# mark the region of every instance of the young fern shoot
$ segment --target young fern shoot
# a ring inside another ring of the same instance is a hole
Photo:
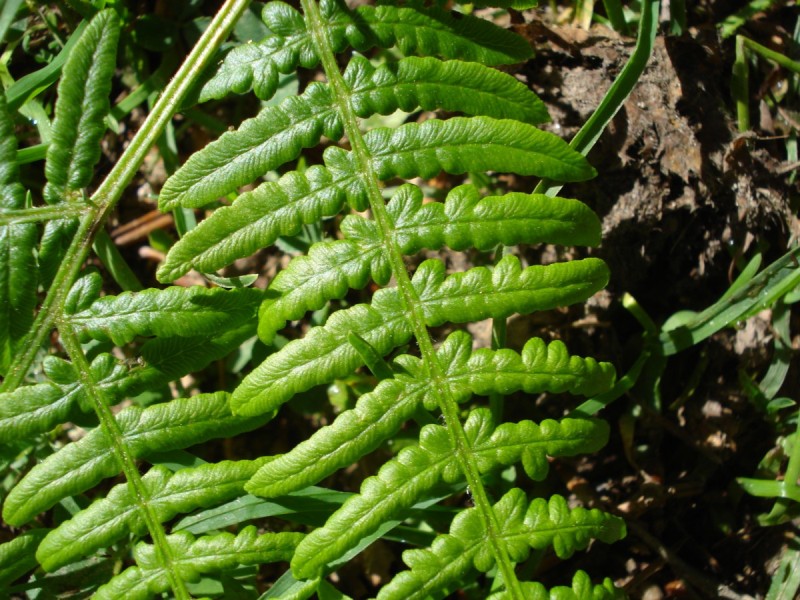
[[[610,544],[626,534],[623,520],[597,509],[571,508],[563,497],[529,498],[523,475],[501,491],[489,484],[494,474],[517,465],[534,482],[546,478],[550,458],[598,451],[608,439],[609,426],[596,418],[503,422],[476,397],[550,392],[592,395],[611,389],[616,374],[610,364],[570,355],[564,343],[530,339],[521,350],[475,348],[472,336],[458,329],[441,339],[434,328],[527,314],[583,302],[608,283],[608,269],[597,257],[529,267],[512,254],[488,265],[448,274],[441,259],[425,259],[413,270],[409,258],[427,250],[492,251],[501,246],[544,243],[589,246],[600,243],[600,221],[579,201],[518,192],[487,196],[471,182],[454,186],[443,201],[427,201],[417,181],[440,174],[511,173],[562,182],[583,181],[595,175],[587,161],[559,138],[535,127],[548,119],[544,105],[523,83],[493,67],[522,62],[532,55],[526,40],[482,18],[415,1],[350,7],[342,0],[300,0],[302,12],[280,1],[267,2],[261,14],[270,36],[232,49],[200,91],[200,101],[251,92],[269,101],[284,74],[320,67],[326,79],[262,111],[191,156],[160,190],[161,210],[207,207],[225,195],[236,199],[214,211],[171,248],[156,275],[167,284],[193,270],[209,274],[322,220],[337,217],[338,237],[314,243],[262,289],[175,287],[101,296],[101,278],[90,270],[73,279],[55,319],[69,359],[48,357],[41,382],[9,385],[0,397],[0,439],[34,441],[70,418],[86,423],[91,432],[31,465],[3,501],[3,520],[20,529],[59,503],[76,509],[50,529],[32,528],[0,549],[0,582],[10,583],[38,565],[41,571],[24,586],[51,586],[48,573],[72,569],[88,557],[105,565],[122,556],[126,566],[93,591],[96,598],[188,598],[197,593],[226,597],[243,589],[233,571],[255,584],[254,565],[287,561],[289,570],[264,598],[303,598],[332,593],[326,576],[398,525],[444,498],[467,492],[465,504],[428,545],[404,551],[405,566],[376,593],[379,599],[439,598],[469,587],[490,598],[614,598],[620,595],[608,579],[596,585],[581,571],[563,588],[522,580],[517,568],[535,549],[566,558],[595,540]],[[196,444],[264,428],[296,396],[366,368],[380,381],[353,406],[282,455],[206,464],[185,450]],[[225,356],[256,335],[272,352],[234,387],[113,410],[111,406],[158,389]],[[36,225],[0,221],[3,281],[12,279],[38,257],[42,281],[50,280],[72,235],[89,235],[97,228],[74,219],[49,223],[38,256],[28,240],[23,254],[7,259],[9,240],[36,236]],[[81,131],[66,131],[48,159],[46,202],[81,202],[96,155],[80,152],[66,170],[58,166],[64,144],[79,144]],[[419,434],[349,495],[316,486],[393,439],[402,428]],[[302,337],[280,346],[275,341],[287,325],[373,284],[372,300],[338,309]],[[443,111],[460,115],[365,130],[362,119],[396,112]],[[29,317],[17,327],[0,328],[0,364],[6,373],[32,322]],[[3,213],[26,208],[13,169],[0,171]],[[287,165],[328,138],[320,164],[292,171]],[[32,289],[17,297],[2,287],[11,314],[32,312]],[[112,36],[94,36],[85,46],[113,59]],[[283,518],[280,532],[258,530],[251,521],[264,517]],[[90,137],[102,135],[107,105],[91,114]],[[132,348],[140,360],[134,367],[113,357],[112,348]],[[106,10],[86,30],[119,25]],[[100,482],[122,473],[126,480],[101,493]],[[194,585],[211,578],[220,585],[212,593]],[[63,82],[81,78],[79,70],[67,65]],[[12,129],[0,103],[0,133]],[[2,138],[0,159],[17,152]],[[303,505],[309,497],[327,508]]]

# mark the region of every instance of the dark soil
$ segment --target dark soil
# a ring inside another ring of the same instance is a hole
[[[612,361],[623,374],[641,351],[641,327],[620,306],[622,293],[630,293],[659,325],[678,310],[702,310],[726,291],[743,260],[759,248],[771,259],[778,258],[798,232],[798,186],[787,177],[784,143],[774,130],[738,135],[728,88],[732,64],[732,42],[721,42],[714,28],[697,27],[678,37],[658,38],[652,60],[636,88],[589,157],[601,175],[587,184],[565,188],[561,195],[583,199],[603,218],[603,244],[595,253],[608,262],[613,274],[606,293],[591,301],[586,313],[548,335],[569,339],[568,345]],[[560,463],[556,470],[579,500],[626,517],[630,535],[611,550],[597,546],[576,562],[594,574],[611,573],[633,598],[762,598],[787,542],[794,531],[791,525],[762,528],[755,519],[772,505],[746,495],[735,481],[738,476],[753,476],[762,457],[775,446],[777,431],[747,398],[737,376],[741,369],[758,380],[773,357],[770,312],[766,312],[670,359],[657,386],[641,382],[602,415],[615,426],[611,444],[598,455],[572,464]],[[535,19],[519,29],[531,39],[539,53],[522,71],[535,91],[548,103],[553,119],[552,130],[570,138],[591,114],[632,50],[633,43],[600,26],[587,31],[570,26],[554,26]],[[798,369],[792,368],[781,392],[791,397],[798,389]]]

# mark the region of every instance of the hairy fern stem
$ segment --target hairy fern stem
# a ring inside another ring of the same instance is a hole
[[[79,217],[87,210],[87,206],[80,203],[70,203],[53,206],[32,207],[5,214],[0,211],[0,227],[17,224],[26,223],[36,223],[56,219],[62,219],[72,217]]]
[[[156,556],[168,579],[176,600],[187,600],[191,597],[181,576],[173,566],[174,558],[166,537],[166,533],[161,523],[149,505],[150,495],[144,485],[134,458],[131,454],[118,423],[97,383],[92,376],[90,365],[84,354],[79,340],[69,324],[65,324],[59,327],[60,338],[70,358],[78,370],[79,378],[112,448],[145,521],[156,551]]]
[[[434,396],[443,415],[459,465],[465,476],[469,490],[487,531],[492,553],[503,575],[504,582],[512,600],[525,600],[509,554],[501,537],[501,529],[473,458],[469,441],[459,418],[458,405],[451,394],[425,322],[420,299],[411,282],[402,253],[394,240],[391,223],[383,198],[380,181],[371,164],[369,151],[363,139],[357,118],[352,108],[349,89],[338,68],[322,16],[315,0],[300,0],[306,16],[307,24],[327,78],[333,90],[333,99],[342,117],[344,129],[366,184],[371,211],[382,235],[396,283],[406,308],[423,361],[428,367]]]

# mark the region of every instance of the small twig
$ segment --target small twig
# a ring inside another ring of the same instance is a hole
[[[171,214],[164,214],[157,210],[153,210],[116,228],[111,232],[111,236],[115,243],[120,246],[135,242],[148,236],[152,231],[173,225],[173,218]]]

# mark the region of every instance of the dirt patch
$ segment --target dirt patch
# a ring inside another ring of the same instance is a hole
[[[595,253],[608,262],[613,276],[606,292],[589,303],[587,312],[574,312],[549,336],[570,338],[570,350],[585,350],[615,363],[622,374],[639,354],[641,327],[619,306],[622,293],[631,293],[658,324],[680,309],[700,310],[717,300],[728,287],[745,257],[762,248],[765,263],[781,255],[800,231],[797,214],[798,185],[787,178],[782,140],[736,131],[727,84],[732,68],[731,44],[722,47],[714,30],[698,29],[678,38],[658,38],[653,57],[641,80],[589,157],[600,176],[586,184],[566,186],[561,195],[578,198],[592,206],[603,220],[603,244]],[[762,374],[773,353],[768,312],[670,359],[661,378],[652,382],[644,372],[639,384],[603,414],[616,428],[610,445],[598,456],[558,467],[571,491],[586,503],[625,515],[631,533],[611,558],[603,549],[580,560],[594,574],[614,572],[633,598],[741,598],[763,596],[785,543],[785,529],[759,527],[753,517],[770,506],[742,493],[735,477],[753,475],[759,460],[773,445],[776,433],[747,400],[738,379],[739,370]],[[553,119],[549,129],[570,139],[599,103],[633,49],[633,42],[601,26],[588,31],[536,21],[517,28],[537,47],[537,55],[522,71],[532,88],[546,101]],[[590,317],[595,327],[575,327]],[[555,404],[549,409],[563,413],[563,405]],[[792,389],[793,373],[784,389]],[[521,327],[532,329],[529,319]]]

